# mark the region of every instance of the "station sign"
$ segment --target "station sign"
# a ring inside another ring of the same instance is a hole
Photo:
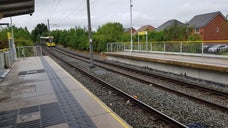
[[[148,34],[147,31],[141,31],[137,33],[139,34],[137,35],[141,35],[139,36],[143,35],[147,35]]]
[[[12,39],[12,33],[8,32],[7,33],[8,40]]]

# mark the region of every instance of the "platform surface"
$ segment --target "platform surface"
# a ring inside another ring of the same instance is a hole
[[[102,102],[63,69],[49,57],[45,56],[46,57],[31,57],[18,60],[6,77],[0,84],[0,127],[25,128],[34,128],[38,127],[53,128],[119,128],[131,127],[124,121]]]
[[[130,52],[110,52],[106,53],[103,53],[108,56],[113,56],[123,58],[140,60],[157,62],[159,63],[172,64],[176,65],[189,67],[196,68],[200,68],[209,70],[213,70],[223,72],[228,72],[228,58],[218,58],[214,57],[198,56],[179,55],[165,54],[146,53]]]

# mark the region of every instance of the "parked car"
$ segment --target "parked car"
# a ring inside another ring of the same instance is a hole
[[[208,49],[213,46],[211,45],[203,45],[203,51],[204,53],[208,53]]]
[[[219,52],[224,52],[228,51],[228,45],[224,45],[219,48]]]
[[[218,44],[220,45],[215,45],[209,48],[208,51],[209,53],[213,53],[224,52],[228,50],[228,46],[224,44]]]

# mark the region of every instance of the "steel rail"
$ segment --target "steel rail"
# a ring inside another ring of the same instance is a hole
[[[151,81],[142,79],[138,77],[136,77],[131,73],[126,73],[119,71],[116,70],[112,68],[108,68],[102,65],[95,62],[94,64],[97,66],[99,66],[108,70],[114,72],[118,73],[136,80],[149,85],[152,85],[157,88],[161,89],[165,91],[171,92],[177,95],[186,97],[187,98],[195,101],[198,102],[202,103],[213,108],[217,108],[222,111],[227,112],[228,112],[228,108],[225,106],[220,105],[215,103],[210,102],[206,100],[204,100],[200,98],[193,96],[190,95],[173,89],[171,89],[167,87],[161,86],[163,85],[156,84]],[[63,54],[67,55],[73,58],[80,59],[81,61],[88,62],[88,60],[86,58],[86,57],[78,55],[81,57],[85,58],[86,60],[83,60],[79,58],[72,55],[72,54],[76,55],[78,54],[70,53],[71,52],[64,53],[63,51],[59,50],[57,50]],[[189,83],[184,83],[187,84]]]
[[[90,78],[103,85],[104,86],[108,87],[112,89],[117,93],[125,97],[127,98],[125,99],[130,99],[130,101],[132,101],[136,104],[142,107],[147,111],[151,113],[156,114],[159,118],[160,116],[160,119],[178,128],[188,128],[187,126],[172,118],[168,116],[154,108],[139,100],[134,98],[134,97],[119,89],[113,86],[97,77],[81,69],[74,65],[59,57],[54,54],[53,54],[49,51],[47,51],[47,52],[60,60],[70,66],[74,68],[83,74],[84,74]]]
[[[93,59],[97,62],[103,63],[114,66],[115,67],[122,68],[126,70],[127,69],[131,71],[136,72],[150,76],[156,77],[160,79],[166,79],[164,80],[169,81],[181,84],[182,86],[186,86],[204,91],[214,94],[223,96],[228,98],[228,92],[221,91],[210,88],[200,86],[196,84],[181,80],[182,79],[172,78],[167,76],[163,76],[159,74],[144,72],[139,70],[133,69],[129,67],[123,67],[119,65],[113,63],[102,61],[97,59]],[[62,49],[57,48],[58,50],[66,52],[70,54],[73,54],[77,56],[82,57],[86,59],[88,59],[88,57],[86,56],[79,55],[75,53],[70,52]]]

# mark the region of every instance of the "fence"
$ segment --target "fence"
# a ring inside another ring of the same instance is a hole
[[[205,54],[208,55],[217,55],[228,56],[228,40],[223,40],[225,41],[203,41],[205,42],[199,41],[171,41],[157,42],[153,42],[147,43],[141,42],[133,43],[133,47],[132,51],[135,52],[148,52],[159,53],[178,54],[182,54],[201,55]],[[107,52],[114,52],[131,51],[131,45],[129,42],[125,43],[127,42],[123,43],[108,43],[107,46]]]
[[[17,58],[26,57],[38,56],[42,56],[42,48],[39,46],[20,46],[22,47],[17,47]],[[0,51],[0,69],[9,68],[11,67],[14,62],[15,58],[14,58],[13,54],[16,54],[11,52],[13,51],[9,49],[3,49],[1,50]]]
[[[18,58],[25,57],[40,56],[42,56],[42,50],[41,46],[20,46],[22,47],[17,47],[17,56]]]

